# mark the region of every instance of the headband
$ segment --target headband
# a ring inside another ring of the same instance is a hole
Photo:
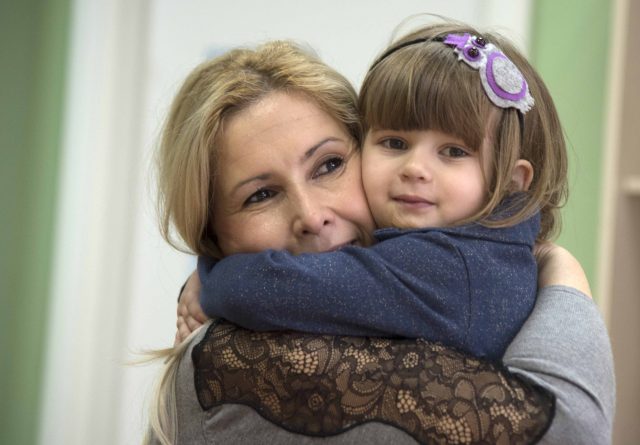
[[[514,63],[496,46],[486,42],[484,38],[474,36],[467,33],[462,35],[456,34],[448,34],[446,38],[438,37],[432,39],[422,38],[409,41],[392,48],[386,52],[372,65],[371,70],[387,57],[402,48],[415,44],[431,41],[438,41],[453,47],[454,52],[458,55],[458,59],[464,62],[469,66],[479,71],[482,85],[485,92],[491,101],[500,108],[515,108],[523,114],[530,110],[534,104],[534,100],[530,93],[524,76]]]

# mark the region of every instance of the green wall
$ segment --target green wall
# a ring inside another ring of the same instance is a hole
[[[0,312],[0,444],[36,444],[43,365],[43,348],[50,286],[53,227],[59,152],[65,66],[66,62],[70,0],[1,0],[0,5],[0,87],[2,92],[0,99]]]
[[[563,212],[563,230],[557,242],[566,247],[579,259],[587,274],[593,291],[597,288],[597,260],[598,250],[602,163],[606,98],[606,85],[610,23],[613,5],[611,0],[534,0],[532,31],[532,61],[546,82],[555,101],[567,136],[570,167],[570,192],[568,204]]]

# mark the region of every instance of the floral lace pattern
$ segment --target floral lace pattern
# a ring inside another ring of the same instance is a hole
[[[196,390],[201,407],[205,410],[226,403],[241,403],[251,407],[268,420],[290,431],[315,436],[336,435],[365,422],[376,421],[395,426],[409,434],[420,443],[453,444],[504,443],[518,444],[535,442],[545,431],[552,418],[554,405],[553,396],[540,388],[535,389],[499,367],[471,358],[449,348],[421,340],[393,339],[309,335],[295,332],[257,332],[245,330],[227,322],[217,322],[210,326],[204,338],[193,350]]]

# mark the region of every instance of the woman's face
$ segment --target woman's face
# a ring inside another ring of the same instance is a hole
[[[213,223],[219,246],[224,255],[243,252],[255,252],[267,249],[287,250],[294,253],[331,251],[348,244],[369,245],[374,225],[363,192],[360,170],[360,159],[345,128],[311,101],[300,95],[278,92],[270,94],[257,103],[227,118],[219,140],[218,173],[215,186]]]

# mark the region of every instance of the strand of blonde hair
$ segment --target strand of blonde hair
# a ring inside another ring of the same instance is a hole
[[[142,441],[142,445],[150,445],[159,443],[163,445],[172,445],[176,443],[178,430],[176,385],[178,370],[180,364],[193,339],[201,329],[205,329],[209,322],[194,331],[181,343],[175,347],[144,352],[144,358],[138,363],[146,363],[163,360],[163,367],[154,385],[153,396],[150,402],[148,413],[148,426]]]

